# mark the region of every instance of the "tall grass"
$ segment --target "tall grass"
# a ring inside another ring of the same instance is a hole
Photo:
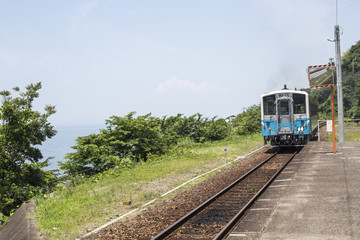
[[[36,215],[41,231],[51,239],[73,239],[131,210],[139,207],[147,202],[156,198],[160,200],[162,194],[196,176],[225,163],[225,161],[233,160],[238,156],[245,154],[263,145],[261,134],[249,136],[234,136],[225,140],[217,142],[198,144],[188,140],[180,142],[178,146],[164,156],[153,156],[145,163],[140,163],[129,169],[118,170],[114,169],[87,179],[78,179],[79,185],[67,187],[61,187],[48,198],[38,197],[36,203]],[[228,149],[225,156],[224,148]]]
[[[360,141],[360,124],[352,121],[353,120],[345,120],[344,125],[344,133],[345,141]],[[325,141],[333,141],[332,138],[332,132],[328,132],[325,137]],[[336,125],[335,128],[335,136],[337,142],[338,140],[338,125]]]

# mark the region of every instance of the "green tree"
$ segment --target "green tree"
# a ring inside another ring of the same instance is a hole
[[[137,161],[141,160],[146,161],[149,154],[161,154],[166,151],[168,139],[166,139],[164,134],[161,130],[161,119],[151,116],[151,114],[134,118],[135,112],[132,112],[125,117],[112,116],[109,120],[106,121],[107,126],[107,130],[103,131],[103,132],[111,137],[111,145],[118,149],[121,157],[130,155]]]
[[[45,140],[54,136],[56,132],[48,121],[48,117],[56,112],[54,106],[46,106],[43,114],[33,110],[32,102],[39,96],[38,92],[41,87],[41,82],[35,84],[31,84],[26,87],[27,92],[20,92],[18,86],[12,89],[20,95],[13,98],[10,91],[2,91],[0,94],[3,98],[2,104],[0,110],[0,215],[9,215],[11,211],[45,187],[55,178],[50,171],[43,170],[42,168],[48,165],[48,159],[44,161],[40,161],[43,157],[42,153],[36,146],[41,144]]]
[[[260,104],[256,105],[253,105],[249,107],[246,111],[237,115],[235,119],[232,123],[233,129],[233,134],[243,135],[257,133],[257,132],[261,132],[261,109]]]
[[[360,117],[360,70],[360,40],[355,45],[351,46],[349,50],[345,52],[342,58],[342,67],[343,85],[344,113],[345,117],[349,117],[359,119]]]
[[[135,117],[135,112],[132,112],[124,117],[113,116],[106,120],[106,128],[101,130],[100,133],[78,138],[74,147],[75,152],[66,154],[67,161],[64,163],[59,162],[60,167],[67,174],[73,175],[79,173],[86,175],[90,175],[99,173],[114,167],[127,167],[131,163],[148,160],[149,156],[160,155],[165,153],[182,139],[190,139],[197,142],[220,140],[229,135],[230,127],[223,119],[212,118],[212,119],[205,118],[200,114],[195,114],[189,117],[185,117],[181,114],[175,116],[159,118],[151,116],[151,114]]]
[[[226,119],[218,119],[215,117],[205,123],[205,139],[208,141],[215,141],[224,139],[228,136],[230,135],[231,130],[230,125],[224,120]]]
[[[310,107],[310,114],[311,116],[318,115],[320,119],[327,119],[331,118],[332,109],[331,108],[332,105],[331,100],[331,88],[329,87],[322,87],[324,88],[312,89],[300,89],[309,93]]]
[[[172,140],[161,129],[162,120],[151,116],[151,114],[135,117],[135,112],[132,112],[124,117],[113,116],[106,120],[107,129],[102,129],[100,133],[78,138],[76,141],[76,146],[72,147],[76,151],[65,156],[69,160],[64,163],[59,162],[60,168],[68,174],[84,173],[86,175],[90,175],[102,172],[115,166],[122,167],[126,166],[131,162],[147,161],[149,155],[157,155],[162,154],[170,147]]]
[[[344,53],[342,59],[342,82],[343,98],[344,116],[359,119],[360,117],[360,60],[360,40],[355,45],[351,46],[351,48]],[[317,104],[318,108],[319,114],[320,119],[327,119],[331,118],[331,98],[330,87],[325,88],[306,90],[310,95],[310,101]],[[337,90],[336,85],[334,89],[335,97],[334,96],[335,103],[335,112],[337,109]],[[335,83],[336,81],[336,74],[335,76]]]
[[[351,48],[344,53],[342,59],[342,70],[344,74],[356,72],[360,69],[360,58],[359,60],[360,54],[360,42],[359,40],[356,44],[351,46]]]

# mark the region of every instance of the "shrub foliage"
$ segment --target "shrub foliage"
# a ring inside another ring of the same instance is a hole
[[[188,117],[181,114],[174,116],[158,118],[148,114],[138,117],[134,111],[123,117],[113,116],[106,120],[106,127],[101,129],[99,133],[77,138],[76,143],[73,147],[75,151],[66,155],[67,161],[59,164],[66,176],[63,177],[72,179],[82,175],[90,176],[114,168],[118,169],[130,167],[137,163],[162,155],[175,147],[181,148],[187,142],[200,144],[205,142],[221,140],[233,134],[240,135],[250,134],[260,131],[260,106],[253,106],[236,117],[235,121],[229,123],[223,119],[215,117],[207,118],[198,113]],[[54,172],[42,169],[48,165],[48,159],[42,162],[43,156],[41,152],[36,146],[41,144],[45,140],[54,136],[56,132],[48,121],[48,117],[55,113],[55,107],[46,105],[44,114],[33,110],[32,102],[39,96],[38,92],[41,88],[41,83],[26,86],[26,92],[21,92],[17,86],[13,89],[19,96],[14,98],[9,90],[0,92],[3,99],[0,112],[0,224],[5,220],[7,216],[23,202],[52,187],[57,179]]]
[[[48,165],[47,160],[41,161],[43,157],[40,150],[35,146],[40,144],[45,140],[54,136],[56,132],[48,121],[48,117],[56,112],[53,106],[45,106],[45,113],[42,114],[32,109],[32,104],[35,98],[39,96],[38,91],[41,87],[41,83],[33,84],[26,87],[27,92],[21,92],[17,86],[13,90],[20,95],[14,98],[9,91],[2,91],[0,94],[3,98],[2,104],[0,108],[0,225],[4,215],[8,216],[13,209],[39,192],[41,188],[47,187],[54,178],[51,172],[40,169]]]
[[[150,156],[162,155],[175,146],[189,140],[198,143],[221,140],[228,136],[232,133],[240,135],[251,134],[260,131],[260,106],[254,105],[245,112],[238,115],[235,121],[230,123],[216,117],[210,119],[205,117],[198,113],[188,117],[179,114],[175,116],[165,117],[161,118],[155,117],[150,114],[135,117],[136,113],[132,112],[123,117],[113,116],[106,120],[106,128],[101,130],[99,134],[93,134],[83,137],[79,137],[76,141],[76,145],[72,147],[76,152],[66,154],[66,162],[59,162],[60,168],[68,175],[76,175],[78,174],[91,175],[99,173],[115,167],[120,168],[132,166],[136,162],[147,161]]]
[[[223,139],[230,134],[230,127],[224,119],[218,119],[215,117],[211,119],[203,117],[201,114],[196,114],[189,117],[186,117],[181,114],[175,116],[159,118],[149,114],[142,116],[135,116],[136,112],[132,112],[123,117],[113,116],[106,120],[106,128],[101,130],[99,134],[93,134],[84,137],[80,137],[76,140],[76,144],[73,148],[75,152],[66,154],[67,161],[63,163],[59,162],[60,167],[67,175],[75,175],[81,173],[85,175],[90,175],[98,173],[114,167],[126,167],[140,161],[147,161],[149,156],[160,155],[166,152],[180,141],[186,139],[196,142],[214,141]]]

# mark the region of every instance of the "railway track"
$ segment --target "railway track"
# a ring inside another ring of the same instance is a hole
[[[234,226],[255,201],[258,197],[296,154],[298,149],[286,149],[275,153],[242,176],[231,184],[177,221],[153,238],[153,240],[166,239],[224,239]]]

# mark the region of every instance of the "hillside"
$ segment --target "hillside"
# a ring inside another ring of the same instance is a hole
[[[359,119],[360,117],[360,40],[348,50],[344,54],[342,60],[343,88],[344,106],[345,116],[350,118]]]
[[[360,119],[360,41],[359,41],[345,52],[342,58],[342,72],[343,90],[343,94],[344,114],[345,118]],[[330,88],[321,88],[319,89],[311,89],[310,94],[311,100],[318,106],[321,119],[331,119],[331,97]],[[337,95],[336,86],[335,89],[335,105],[337,101],[336,93]],[[335,83],[336,81],[336,75],[335,77]]]

